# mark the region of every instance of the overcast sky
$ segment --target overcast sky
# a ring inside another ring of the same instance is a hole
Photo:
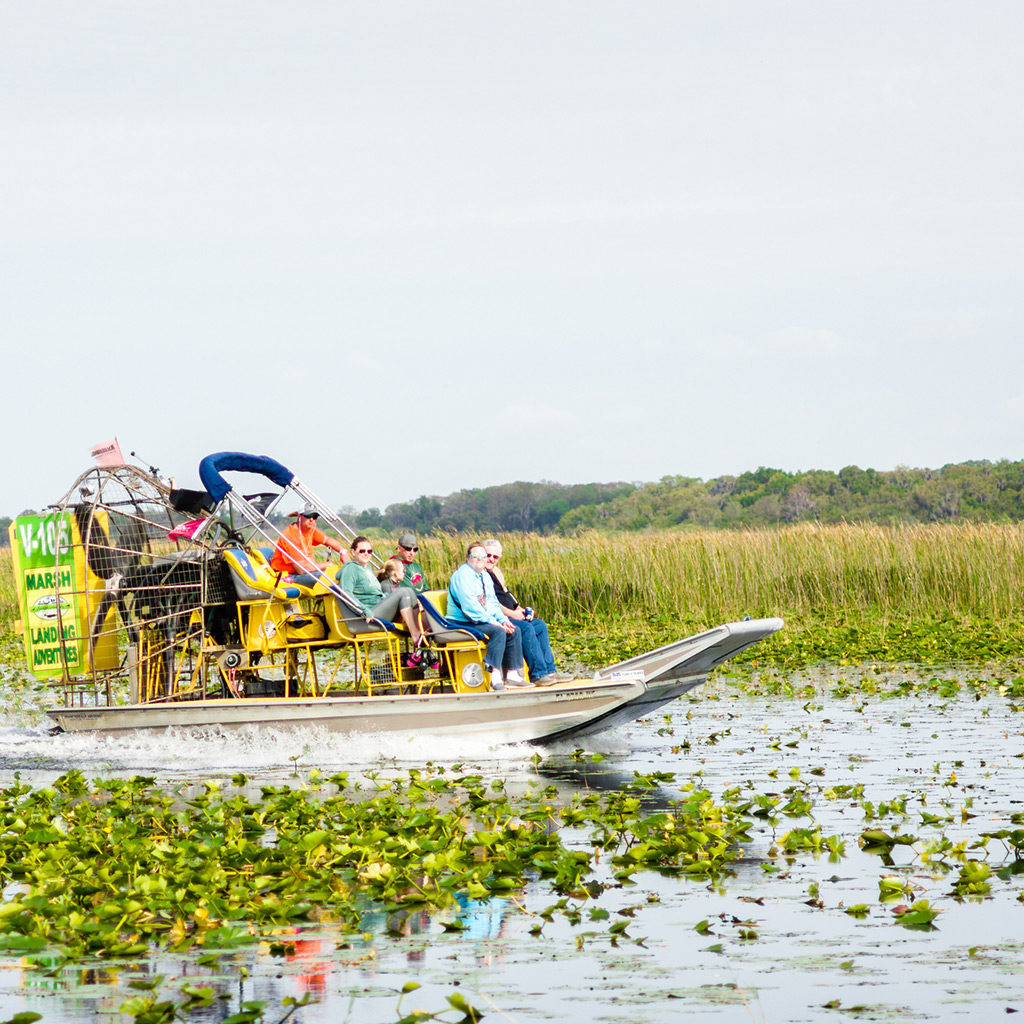
[[[0,514],[54,501],[88,463],[88,446],[113,436],[188,487],[203,454],[234,449],[275,456],[333,505],[370,506],[519,479],[576,482],[715,476],[749,469],[932,466],[968,459],[1023,457],[1022,277],[1024,273],[1024,3],[985,0],[566,2],[353,2],[0,0],[0,325],[4,338],[0,391],[7,437]]]

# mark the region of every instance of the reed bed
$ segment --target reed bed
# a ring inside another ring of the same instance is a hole
[[[1,548],[0,553],[0,631],[6,632],[12,628],[14,620],[18,618],[17,605],[17,595],[14,588],[14,582],[12,572],[12,556],[9,548]]]
[[[988,524],[887,526],[850,524],[831,525],[801,524],[786,528],[733,531],[665,531],[613,534],[590,533],[571,538],[509,535],[502,538],[505,555],[502,565],[520,599],[543,609],[549,618],[664,616],[710,622],[749,616],[916,618],[980,617],[999,620],[1020,616],[1020,581],[1024,572],[1024,525]],[[461,560],[470,537],[424,538],[422,560],[430,576],[435,565],[443,578]]]

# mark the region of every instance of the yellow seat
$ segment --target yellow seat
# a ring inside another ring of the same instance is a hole
[[[393,623],[377,619],[367,622],[365,614],[351,598],[338,596],[318,582],[317,593],[322,594],[323,610],[331,639],[352,644],[356,666],[356,684],[363,683],[372,696],[372,684],[370,668],[371,644],[384,642],[395,681],[402,682],[400,637]]]
[[[436,590],[423,593],[419,595],[424,633],[431,647],[443,656],[454,689],[458,692],[479,692],[491,689],[489,675],[484,669],[484,657],[487,647],[486,640],[471,628],[454,624],[446,618],[447,606],[447,591]]]
[[[241,600],[271,599],[278,600],[297,600],[305,589],[281,579],[280,575],[272,570],[257,549],[246,549],[239,547],[223,548],[222,555],[231,575],[237,598]]]

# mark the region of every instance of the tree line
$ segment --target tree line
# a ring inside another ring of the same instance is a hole
[[[802,521],[904,523],[973,521],[1015,522],[1024,520],[1024,461],[980,461],[947,464],[939,469],[900,467],[887,472],[848,466],[838,471],[818,470],[791,472],[765,467],[736,476],[724,475],[706,481],[696,477],[668,476],[651,483],[622,482],[574,484],[515,482],[486,488],[466,489],[444,496],[421,496],[409,502],[361,510],[346,506],[338,511],[356,528],[419,532],[572,534],[582,530],[621,531],[694,526],[702,528],[768,526]],[[0,544],[6,547],[9,518],[0,517]]]
[[[708,480],[683,476],[667,476],[656,482],[564,485],[550,482],[534,483],[521,482],[461,491],[445,496],[422,496],[413,501],[359,511],[350,508],[341,510],[359,528],[473,533],[524,532],[572,534],[581,530],[635,530],[692,526],[701,528],[769,526],[803,521],[905,523],[972,521],[1013,522],[1024,520],[1024,461],[979,461],[948,464],[938,469],[899,467],[888,472],[849,466],[837,471],[821,470],[791,472],[765,467],[736,476],[724,475]]]
[[[376,507],[360,511],[350,507],[339,509],[341,516],[360,529],[409,530],[426,533],[436,532],[480,533],[519,532],[550,533],[558,531],[566,515],[579,508],[600,507],[617,498],[627,497],[638,485],[629,483],[596,483],[565,485],[552,482],[531,483],[519,481],[491,487],[461,490],[446,496],[422,496],[411,502],[392,504],[382,511]]]

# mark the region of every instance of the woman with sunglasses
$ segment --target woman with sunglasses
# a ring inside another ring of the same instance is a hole
[[[352,541],[350,547],[352,557],[344,566],[338,578],[339,585],[357,600],[369,620],[374,618],[394,621],[397,615],[401,617],[415,646],[419,646],[422,636],[418,620],[418,600],[414,589],[404,586],[397,587],[386,596],[380,583],[369,566],[373,553],[371,542],[364,536],[357,536]]]
[[[529,669],[531,679],[537,686],[569,681],[576,678],[570,674],[558,671],[550,645],[547,623],[535,616],[532,608],[524,608],[509,590],[503,573],[498,564],[502,556],[503,549],[500,541],[495,538],[489,538],[481,541],[486,553],[486,570],[492,581],[496,599],[521,636],[523,654]]]
[[[522,676],[523,658],[521,636],[497,602],[491,578],[486,571],[486,552],[481,544],[473,543],[467,551],[466,562],[455,571],[449,581],[447,604],[447,617],[454,626],[469,626],[483,633],[488,641],[483,667],[490,675],[491,690],[499,691],[508,686],[518,687],[533,685]]]

